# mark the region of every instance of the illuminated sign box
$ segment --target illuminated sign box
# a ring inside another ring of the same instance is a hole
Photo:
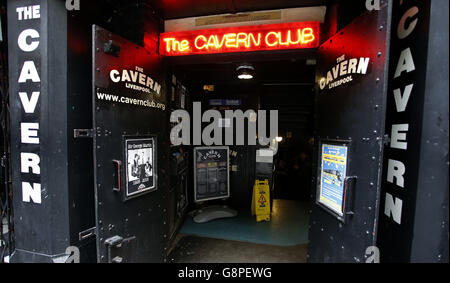
[[[296,49],[315,48],[319,46],[319,22],[297,22],[290,23],[250,26],[226,28],[188,31],[162,33],[160,36],[160,54],[166,56],[172,56],[221,53],[242,52],[270,50]]]

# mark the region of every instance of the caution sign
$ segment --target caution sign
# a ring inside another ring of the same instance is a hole
[[[264,194],[261,194],[259,199],[258,202],[260,206],[261,207],[265,207],[266,201],[265,196],[264,198]]]
[[[257,222],[266,221],[270,221],[270,192],[269,183],[267,179],[263,181],[256,180],[253,190],[252,201],[252,207],[251,209],[252,215],[256,215]]]

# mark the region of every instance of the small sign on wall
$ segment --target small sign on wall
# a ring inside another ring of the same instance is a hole
[[[156,145],[155,142],[155,138],[132,139],[128,139],[125,141],[127,165],[126,168],[126,198],[130,198],[144,193],[156,190],[156,182],[155,149]]]
[[[229,147],[196,147],[194,150],[194,198],[195,202],[201,202],[211,200],[229,198],[230,194],[229,173]]]
[[[318,179],[318,192],[316,202],[322,207],[342,221],[344,221],[344,217],[346,208],[346,182],[348,169],[348,157],[349,147],[347,142],[327,141],[322,141],[320,148],[320,163]]]

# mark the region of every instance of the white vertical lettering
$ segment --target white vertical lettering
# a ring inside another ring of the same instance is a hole
[[[22,182],[22,198],[23,202],[28,202],[28,203],[32,201],[37,204],[41,204],[41,185],[39,184],[35,184],[31,185],[31,184],[26,182]]]
[[[401,149],[405,150],[407,149],[406,134],[407,133],[403,133],[409,130],[409,124],[394,124],[393,126],[392,124],[391,141],[391,148]]]
[[[402,162],[395,160],[393,160],[389,159],[388,163],[387,180],[388,182],[393,183],[394,183],[394,176],[396,180],[395,184],[400,187],[404,189],[404,177],[403,177],[406,171],[406,167],[405,166]]]
[[[40,142],[38,135],[39,125],[38,123],[21,123],[21,142],[25,144],[39,144]]]
[[[399,198],[395,198],[395,202],[392,195],[388,193],[386,193],[385,204],[384,214],[389,217],[391,217],[391,214],[393,219],[396,223],[401,224],[402,208],[403,201]]]

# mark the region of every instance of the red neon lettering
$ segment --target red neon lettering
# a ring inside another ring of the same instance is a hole
[[[266,36],[265,41],[266,45],[270,46],[271,47],[272,47],[278,44],[278,42],[276,41],[272,43],[269,42],[269,37],[273,34],[278,41],[278,35],[277,33],[272,31],[273,32],[269,32]]]
[[[164,42],[166,42],[166,48],[167,52],[170,52],[171,48],[171,45],[170,45],[173,40],[176,40],[173,38],[166,38],[165,37]]]
[[[282,36],[280,32],[278,34],[279,39],[279,43],[280,45],[289,46],[290,44],[289,38],[290,36],[290,29],[288,32],[288,37],[287,35],[286,40],[284,43],[282,40]]]
[[[211,48],[216,48],[217,44],[216,42],[216,38],[212,35],[211,35],[208,40],[207,45],[208,50],[211,46]]]
[[[236,36],[236,34],[234,33],[230,33],[228,34],[227,34],[223,37],[226,37],[225,46],[229,48],[233,47],[237,47]]]
[[[167,52],[173,51],[177,51],[182,52],[187,51],[190,49],[189,46],[189,41],[187,40],[183,40],[179,41],[174,38],[167,38],[163,39],[166,44],[166,48]]]
[[[222,48],[223,44],[224,46],[225,40],[225,36],[223,36],[220,43],[217,48],[220,49],[218,48]]]
[[[302,38],[302,43],[305,44],[311,42],[315,40],[314,32],[312,28],[304,28],[302,32],[303,37]]]
[[[253,33],[250,33],[249,36],[248,44],[250,47],[250,40],[251,38],[255,46],[260,46],[261,40],[261,33],[258,33],[258,40],[257,42],[253,34]]]
[[[268,50],[284,49],[311,48],[318,47],[319,22],[306,22],[304,23],[298,23],[276,24],[247,27],[228,28],[198,31],[190,31],[165,33],[161,34],[161,43],[160,50],[163,55],[173,55],[194,54],[247,51]]]
[[[195,40],[195,47],[200,50],[205,48],[207,47],[205,43],[200,47],[198,44],[198,40],[201,39],[205,42],[207,41],[206,37],[202,35],[200,35],[196,37]]]
[[[243,43],[241,44],[247,48],[249,48],[248,39],[247,41],[248,37],[247,33],[242,33],[242,32],[237,34],[237,46],[238,48],[241,43]]]
[[[183,52],[188,50],[190,49],[189,45],[189,41],[187,40],[183,40],[182,39],[181,44],[179,51]]]
[[[297,33],[298,37],[297,41],[293,42],[291,37],[291,33],[290,29],[288,32],[288,41],[291,45],[295,45],[300,43],[302,39],[301,32],[301,30],[299,29],[297,29]]]

